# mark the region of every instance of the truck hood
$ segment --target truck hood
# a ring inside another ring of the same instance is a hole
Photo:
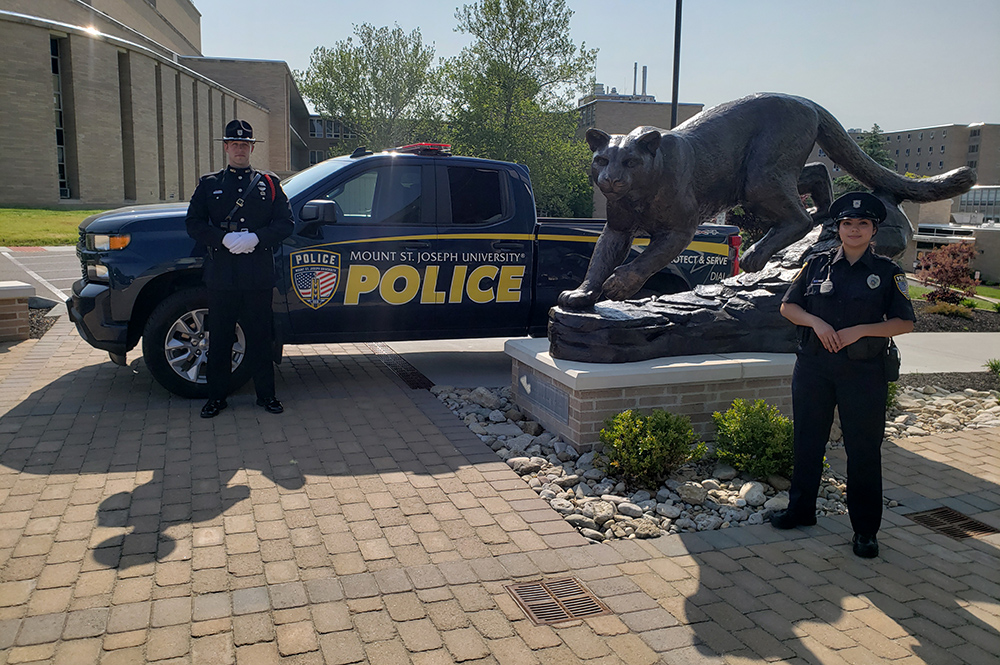
[[[85,218],[78,227],[81,232],[100,233],[118,233],[123,232],[138,225],[161,224],[167,219],[182,219],[187,215],[188,202],[178,203],[158,204],[129,206],[96,214]]]

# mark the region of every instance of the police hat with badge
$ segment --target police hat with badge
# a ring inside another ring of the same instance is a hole
[[[850,218],[859,219],[870,219],[876,226],[884,220],[888,214],[883,202],[870,193],[860,192],[851,192],[841,196],[830,205],[830,218],[839,223],[841,220]]]
[[[223,138],[214,140],[228,142],[229,141],[239,141],[251,143],[264,142],[253,137],[253,127],[245,120],[236,119],[229,122],[226,126]]]

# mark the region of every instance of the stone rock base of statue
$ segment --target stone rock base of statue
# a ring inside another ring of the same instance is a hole
[[[722,353],[682,356],[613,364],[562,360],[552,356],[545,339],[517,339],[506,342],[505,351],[512,360],[512,386],[517,406],[546,429],[572,444],[583,453],[600,446],[599,434],[606,420],[627,409],[637,409],[646,413],[655,408],[689,416],[696,434],[705,441],[716,438],[711,413],[728,409],[736,398],[751,400],[762,399],[777,407],[787,416],[791,416],[791,376],[795,358],[792,354],[746,353]]]
[[[588,310],[570,310],[555,306],[549,313],[549,352],[553,358],[596,363],[620,363],[667,357],[706,354],[758,353],[794,353],[797,345],[797,328],[778,313],[782,297],[808,255],[837,245],[837,240],[817,242],[821,230],[818,226],[808,237],[786,249],[759,272],[741,274],[714,285],[696,287],[694,291],[630,301],[603,301]]]

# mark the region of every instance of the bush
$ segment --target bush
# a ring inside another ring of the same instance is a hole
[[[1000,302],[995,302],[991,304],[994,310],[994,311],[1000,313]]]
[[[985,368],[999,378],[1000,378],[1000,359],[994,359],[989,359],[984,365]]]
[[[969,298],[963,298],[958,304],[963,307],[973,310],[976,309],[977,304],[976,300]]]
[[[782,415],[776,407],[768,405],[763,399],[752,403],[738,398],[725,413],[714,412],[713,418],[718,434],[717,438],[716,453],[719,460],[739,470],[747,472],[761,479],[773,474],[789,477],[793,467],[793,429],[791,421]]]
[[[650,489],[654,489],[674,471],[686,462],[701,459],[706,446],[698,440],[687,417],[671,414],[661,410],[655,410],[648,416],[643,416],[637,411],[627,410],[606,421],[606,426],[599,434],[604,449],[595,461],[609,475],[622,479],[628,484]]]
[[[939,302],[924,309],[924,313],[933,314],[939,314],[954,317],[959,317],[972,320],[974,316],[972,310],[966,307],[948,302]]]
[[[933,303],[942,302],[957,304],[964,298],[975,295],[975,288],[979,283],[973,276],[970,266],[972,260],[976,255],[976,248],[970,243],[961,242],[943,246],[927,253],[922,257],[917,276],[924,286],[933,285],[938,287],[924,296],[926,300]]]

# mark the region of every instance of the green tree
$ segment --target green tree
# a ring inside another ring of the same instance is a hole
[[[881,128],[877,123],[872,126],[870,131],[865,133],[858,144],[863,151],[877,163],[891,170],[895,170],[895,162],[885,147],[885,142]],[[872,191],[849,174],[834,179],[834,196],[836,197],[848,192],[857,191],[871,192]]]
[[[393,29],[366,24],[354,25],[354,36],[335,43],[331,48],[318,47],[312,52],[308,69],[294,73],[299,89],[322,116],[339,120],[357,135],[355,139],[341,141],[339,148],[346,150],[361,145],[380,150],[417,140],[435,124],[436,115],[433,94],[437,72],[433,65],[435,47],[423,43],[419,28],[407,34],[397,24]]]
[[[572,98],[593,79],[597,51],[575,46],[568,33],[572,12],[563,0],[481,0],[456,11],[457,31],[472,36],[473,42],[458,55],[445,63],[443,95],[448,99],[449,138],[457,153],[523,163],[530,169],[539,214],[588,217],[592,209],[592,196],[587,177],[590,154],[584,142],[574,139],[578,121]]]

